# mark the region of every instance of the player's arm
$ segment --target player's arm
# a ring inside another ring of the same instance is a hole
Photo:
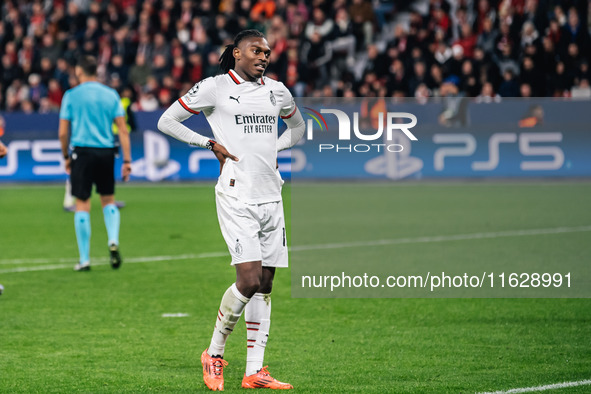
[[[163,114],[158,121],[158,129],[162,132],[176,139],[191,145],[207,148],[208,138],[200,134],[195,132],[181,123],[193,115],[183,107],[177,99]]]
[[[158,125],[159,130],[172,137],[188,144],[205,148],[209,148],[209,139],[201,134],[195,132],[182,124],[187,119],[193,115],[198,115],[201,111],[214,109],[216,105],[217,91],[217,86],[214,78],[207,78],[196,84],[184,95],[172,104],[164,113],[159,120]]]
[[[277,141],[277,150],[278,152],[292,147],[301,139],[304,134],[305,130],[305,123],[303,118],[298,108],[296,106],[293,113],[285,117],[282,117],[288,128],[281,136]]]
[[[118,128],[118,132],[119,140],[123,156],[123,162],[121,172],[123,181],[127,181],[131,172],[131,147],[129,134],[124,116],[119,116],[115,118],[115,122]]]
[[[61,145],[61,149],[64,159],[65,172],[70,175],[70,169],[71,163],[69,151],[70,130],[71,122],[71,111],[69,103],[70,99],[69,91],[65,91],[67,92],[63,96],[61,106],[60,105],[59,122],[58,135]]]
[[[238,162],[238,158],[229,153],[224,146],[190,129],[181,123],[193,115],[183,107],[178,100],[165,111],[159,120],[158,125],[158,129],[164,133],[174,138],[194,146],[199,146],[213,151],[223,167],[226,157]]]
[[[68,148],[69,142],[70,121],[62,118],[59,122],[59,129],[58,133],[61,146],[61,148],[65,163],[65,169],[66,173],[70,173],[71,158],[70,157]]]

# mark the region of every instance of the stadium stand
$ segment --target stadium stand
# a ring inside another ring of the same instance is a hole
[[[197,2],[189,0],[33,0],[4,0],[0,9],[0,111],[47,112],[58,111],[63,92],[75,84],[72,66],[80,54],[93,54],[100,60],[100,79],[120,91],[127,87],[133,88],[133,109],[147,111],[165,107],[198,80],[218,73],[218,58],[223,48],[239,30],[256,27],[266,34],[273,51],[267,75],[285,82],[295,96],[373,96],[420,97],[458,95],[477,98],[482,102],[494,102],[504,97],[536,96],[591,97],[590,81],[591,41],[589,31],[589,0],[423,0],[415,1],[371,0],[204,0]]]

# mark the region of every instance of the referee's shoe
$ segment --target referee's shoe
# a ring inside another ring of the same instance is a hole
[[[84,262],[86,263],[77,263],[74,268],[75,271],[90,271],[90,263],[88,262]]]
[[[118,245],[114,243],[109,245],[110,259],[110,263],[112,268],[117,270],[120,266],[122,262],[121,255],[120,256]]]

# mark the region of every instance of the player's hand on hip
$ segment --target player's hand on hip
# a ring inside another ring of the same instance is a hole
[[[132,171],[131,163],[123,163],[121,173],[122,171],[122,180],[125,182],[129,180],[130,175]]]
[[[213,152],[220,163],[220,172],[221,172],[227,158],[229,158],[234,161],[238,161],[237,157],[229,153],[226,148],[222,145],[218,143],[216,143],[213,147]]]

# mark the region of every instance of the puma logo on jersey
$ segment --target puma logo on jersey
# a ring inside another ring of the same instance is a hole
[[[237,97],[229,96],[230,99],[234,100],[239,104],[240,104],[239,100],[240,96]]]

